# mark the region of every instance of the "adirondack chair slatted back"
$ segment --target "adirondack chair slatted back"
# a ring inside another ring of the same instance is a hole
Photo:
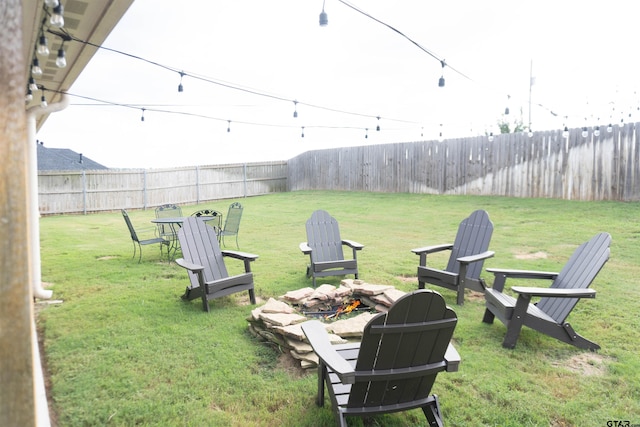
[[[447,266],[445,270],[459,275],[460,265],[456,260],[461,257],[481,253],[488,250],[493,231],[493,224],[490,220],[487,212],[483,210],[476,210],[467,218],[460,223]],[[483,266],[483,261],[469,264],[466,276],[477,280],[481,274]]]
[[[343,260],[344,258],[342,246],[342,241],[337,220],[330,215],[327,211],[321,210],[316,210],[306,222],[307,245],[312,249],[311,258],[313,262],[319,262]]]
[[[352,385],[347,407],[371,407],[381,405],[396,405],[428,397],[438,372],[445,369],[444,356],[458,321],[455,312],[448,307],[440,294],[429,290],[418,290],[404,296],[396,301],[388,313],[381,313],[371,320],[365,328],[356,365],[356,383]]]
[[[599,233],[590,240],[578,247],[558,275],[551,286],[551,288],[565,289],[585,289],[589,287],[597,275],[609,258],[610,250],[611,236],[607,233]],[[564,322],[579,300],[578,298],[543,298],[535,305],[560,324]]]
[[[178,232],[178,236],[182,250],[183,258],[193,263],[201,265],[205,267],[203,271],[205,281],[207,282],[224,278],[229,277],[223,258],[222,252],[218,243],[217,235],[214,229],[203,221],[194,216],[186,219]],[[189,271],[189,277],[193,287],[199,286],[197,275]]]

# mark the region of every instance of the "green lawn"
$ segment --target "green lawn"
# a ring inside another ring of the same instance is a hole
[[[305,238],[304,223],[314,209],[326,209],[339,220],[342,236],[366,245],[359,255],[360,277],[370,283],[391,284],[407,292],[417,288],[415,276],[418,259],[409,249],[426,245],[452,242],[459,222],[475,209],[487,209],[495,228],[490,248],[497,253],[484,266],[559,271],[575,248],[598,232],[606,231],[612,234],[611,258],[592,286],[598,293],[596,299],[581,301],[568,319],[577,332],[603,346],[597,353],[583,351],[525,328],[514,351],[500,347],[506,328],[498,321],[492,325],[482,324],[483,298],[470,297],[462,308],[455,305],[455,292],[437,288],[460,317],[453,339],[463,360],[459,372],[439,374],[433,391],[440,396],[445,422],[448,426],[606,426],[609,420],[627,420],[640,425],[640,203],[564,201],[560,200],[336,192],[294,192],[240,199],[245,208],[239,236],[241,250],[261,255],[252,266],[259,302],[311,284],[305,276],[306,260],[297,247]],[[133,249],[121,212],[55,216],[41,218],[42,275],[62,304],[39,305],[39,328],[44,335],[44,351],[51,380],[54,418],[58,426],[332,426],[335,422],[328,405],[321,409],[315,406],[316,371],[301,375],[277,350],[258,342],[248,332],[246,319],[252,308],[245,292],[211,302],[212,312],[204,313],[200,301],[185,303],[179,298],[188,282],[184,269],[160,260],[158,247],[145,247],[141,265],[132,257]],[[384,426],[426,425],[421,410],[351,421],[351,425]],[[150,210],[128,212],[137,228],[150,227],[154,212]],[[232,199],[182,208],[185,214],[207,206],[225,212]],[[241,263],[231,259],[227,263],[232,273],[242,271]],[[445,256],[430,258],[430,265],[443,267]],[[513,282],[507,283],[544,286],[547,282]],[[339,277],[319,282],[339,284]]]

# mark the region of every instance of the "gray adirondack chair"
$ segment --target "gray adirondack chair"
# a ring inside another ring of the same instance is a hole
[[[308,321],[300,326],[319,359],[317,405],[324,406],[324,389],[326,385],[339,426],[347,427],[346,416],[366,416],[422,408],[429,425],[443,426],[442,415],[437,395],[430,394],[438,373],[444,371],[457,372],[461,357],[450,343],[457,321],[456,313],[447,306],[439,293],[429,290],[417,290],[398,299],[387,313],[381,313],[372,318],[365,327],[361,343],[331,345],[324,324],[316,320]]]
[[[316,287],[316,277],[353,275],[358,279],[357,251],[365,247],[357,242],[341,238],[338,222],[326,210],[316,210],[306,222],[306,229],[307,241],[300,244],[300,250],[311,258],[307,270],[307,277],[312,277],[313,287]],[[345,259],[343,251],[343,245],[347,246],[352,249],[352,259]]]
[[[258,255],[228,250],[221,250],[217,238],[217,234],[213,228],[197,217],[190,217],[185,220],[182,227],[178,232],[178,237],[182,248],[183,258],[176,259],[176,263],[187,270],[191,285],[187,287],[183,299],[190,301],[201,297],[204,310],[209,312],[209,300],[247,290],[252,304],[256,304],[254,289],[253,275],[249,264],[258,258]],[[245,273],[229,276],[224,260],[225,256],[244,261]]]
[[[163,246],[167,245],[167,251],[169,251],[169,244],[170,242],[160,237],[156,237],[147,239],[140,239],[125,209],[121,209],[121,212],[128,228],[134,247],[134,253],[132,258],[135,258],[136,252],[139,247],[139,263],[141,262],[142,252],[142,246],[150,245],[155,244],[160,244],[160,251],[162,256]]]
[[[514,349],[523,325],[559,340],[577,347],[594,351],[601,347],[597,344],[588,340],[576,333],[566,319],[581,298],[595,298],[596,291],[588,288],[609,258],[611,237],[608,233],[599,233],[587,242],[579,246],[559,273],[521,270],[486,269],[496,275],[492,288],[487,288],[485,293],[486,307],[483,323],[493,323],[495,316],[506,325],[507,329],[502,347]],[[517,299],[503,292],[507,278],[522,279],[545,279],[554,281],[549,288],[515,286],[510,289],[517,294]],[[542,297],[536,304],[531,303],[532,297]]]
[[[487,212],[483,210],[477,210],[461,222],[453,244],[444,244],[413,249],[412,252],[420,256],[417,273],[420,289],[424,288],[426,283],[446,288],[457,292],[457,304],[461,306],[464,302],[464,292],[466,287],[483,293],[485,286],[480,277],[484,260],[494,256],[494,252],[488,250],[493,231],[493,224],[490,220]],[[438,252],[450,249],[450,256],[446,268],[442,270],[427,267],[427,255]]]

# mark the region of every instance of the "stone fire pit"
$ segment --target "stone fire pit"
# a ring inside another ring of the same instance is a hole
[[[315,289],[310,287],[288,292],[277,299],[271,298],[264,305],[254,309],[248,319],[250,332],[256,337],[278,346],[282,352],[288,352],[299,361],[303,370],[317,367],[318,359],[305,337],[300,324],[308,320],[316,319],[324,321],[333,343],[345,343],[350,340],[360,341],[365,324],[378,312],[387,311],[392,304],[405,293],[396,289],[392,286],[369,284],[361,280],[344,279],[339,287],[324,284]]]

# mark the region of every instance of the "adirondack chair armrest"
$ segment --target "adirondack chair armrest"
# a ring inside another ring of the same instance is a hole
[[[300,250],[306,255],[311,253],[312,251],[312,249],[308,246],[307,242],[301,242],[299,246]]]
[[[364,245],[361,244],[352,240],[342,239],[342,244],[346,245],[355,250],[360,250],[364,248]]]
[[[555,272],[536,271],[528,270],[517,270],[509,269],[491,268],[487,268],[486,271],[492,273],[497,276],[497,275],[501,275],[507,277],[513,278],[536,279],[546,279],[553,280],[557,277],[559,273]]]
[[[494,274],[493,289],[500,292],[503,292],[505,284],[507,278],[532,279],[544,279],[553,280],[558,276],[558,272],[546,272],[542,271],[520,270],[507,269],[493,268],[487,268],[486,271]]]
[[[526,296],[529,298],[534,297],[546,297],[569,298],[595,298],[597,292],[593,289],[569,289],[549,288],[529,287],[515,286],[510,289],[518,294]]]
[[[439,244],[441,245],[436,245],[424,247],[414,249],[410,250],[417,255],[427,254],[431,253],[438,252],[445,250],[450,250],[453,248],[453,244]]]
[[[243,252],[230,250],[223,250],[221,251],[223,256],[227,256],[236,259],[253,261],[260,257],[258,256],[260,255]]]
[[[496,254],[495,253],[494,251],[486,251],[481,253],[467,256],[463,257],[457,258],[457,261],[463,264],[469,264],[475,262],[484,260],[492,257]]]
[[[458,371],[461,358],[459,354],[453,345],[450,342],[444,356],[446,366],[446,372],[456,372]]]
[[[186,269],[196,273],[201,271],[204,270],[204,266],[198,264],[192,263],[182,258],[179,258],[175,260],[176,264]]]
[[[351,384],[355,383],[355,371],[351,364],[338,354],[332,345],[324,324],[316,320],[311,320],[301,324],[302,329],[314,351],[321,361],[331,368],[340,378],[343,383],[347,384]]]

